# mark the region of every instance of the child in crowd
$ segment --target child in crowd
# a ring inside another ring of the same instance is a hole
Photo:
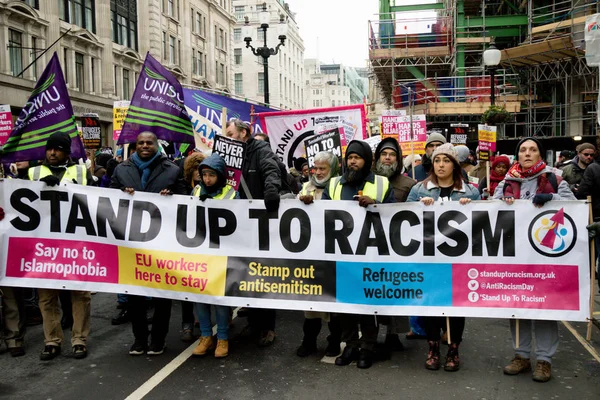
[[[203,356],[214,349],[214,356],[217,358],[227,357],[229,348],[228,343],[230,312],[229,306],[214,306],[216,312],[217,332],[217,343],[215,344],[212,334],[211,313],[211,304],[195,303],[195,309],[199,322],[201,334],[200,342],[193,352],[193,356]],[[203,200],[210,199],[218,200],[222,199],[227,200],[240,198],[238,192],[231,186],[227,184],[225,169],[225,162],[218,154],[214,153],[202,161],[199,166],[200,177],[201,179],[198,185],[193,189],[193,195]]]

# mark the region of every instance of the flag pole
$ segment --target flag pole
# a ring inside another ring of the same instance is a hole
[[[591,258],[591,271],[590,294],[590,317],[588,322],[586,338],[587,341],[590,341],[592,336],[592,329],[594,318],[594,295],[596,275],[596,253],[595,240],[593,240],[591,244],[590,254]],[[593,222],[592,199],[591,196],[587,196],[587,200],[589,207],[589,223],[592,224]]]

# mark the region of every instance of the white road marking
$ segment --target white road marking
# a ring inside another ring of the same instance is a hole
[[[186,349],[143,384],[126,398],[126,400],[141,400],[178,368],[192,356],[193,351],[200,341],[198,339]],[[237,313],[240,308],[236,308],[233,312],[232,320],[237,317]],[[216,334],[217,327],[216,324],[213,328],[213,335]]]

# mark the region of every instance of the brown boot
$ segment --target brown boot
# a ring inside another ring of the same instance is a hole
[[[455,343],[451,343],[449,346],[445,364],[444,369],[445,371],[452,372],[458,371],[460,368],[460,364],[458,350],[459,344]]]
[[[193,352],[193,356],[204,356],[208,352],[214,348],[214,340],[212,336],[202,336],[199,343]]]
[[[531,367],[530,360],[523,358],[519,355],[515,355],[515,356],[509,365],[505,366],[503,370],[504,374],[509,375],[516,375],[522,372],[530,371]]]
[[[440,341],[428,341],[429,346],[429,350],[427,358],[425,365],[426,369],[433,370],[440,370]]]
[[[546,382],[550,380],[551,378],[551,365],[549,362],[545,361],[537,361],[535,371],[533,375],[533,380],[537,382]]]
[[[214,356],[216,357],[214,358],[222,358],[227,356],[228,354],[228,340],[218,340]]]

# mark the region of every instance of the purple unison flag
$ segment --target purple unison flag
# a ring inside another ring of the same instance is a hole
[[[148,53],[141,72],[118,140],[118,144],[131,143],[136,142],[138,133],[147,132],[152,132],[160,139],[170,142],[195,144],[193,129],[190,119],[184,104],[184,96],[182,86],[173,75]]]
[[[40,160],[45,160],[45,145],[50,135],[58,131],[66,133],[72,138],[71,153],[72,158],[85,158],[86,154],[76,126],[72,106],[56,51],[38,81],[27,102],[23,107],[13,129],[2,150],[1,159],[3,163],[10,163],[19,161]]]

